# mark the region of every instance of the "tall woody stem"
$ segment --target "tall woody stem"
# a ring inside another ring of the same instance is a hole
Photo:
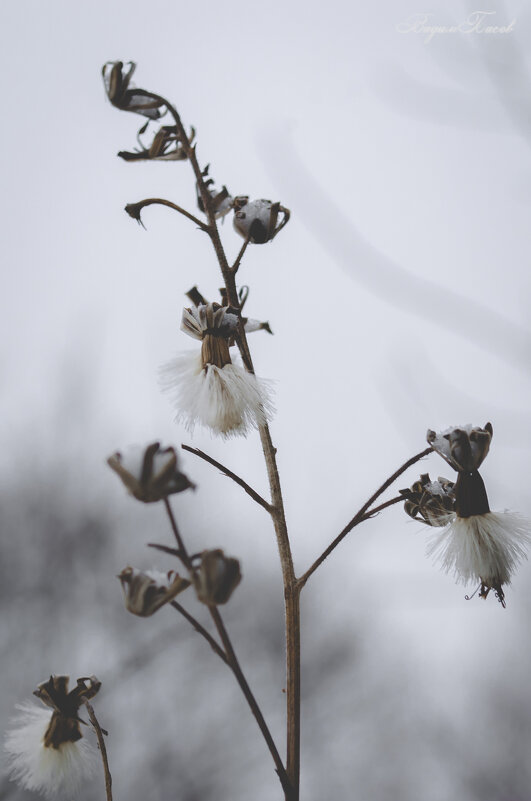
[[[273,445],[268,425],[260,425],[259,431],[269,480],[272,506],[271,515],[276,535],[282,570],[285,602],[286,657],[287,733],[287,757],[286,768],[290,787],[284,787],[286,801],[299,801],[300,771],[300,621],[299,586],[295,575],[276,460],[276,449]],[[196,155],[195,148],[191,144],[179,115],[173,106],[164,97],[153,95],[164,103],[174,120],[179,138],[192,167],[208,222],[207,232],[211,240],[225,284],[229,306],[240,310],[240,304],[236,288],[236,271],[230,267],[219,235],[212,198],[205,183]],[[249,372],[255,373],[244,328],[240,321],[237,336],[237,342],[245,367]],[[235,265],[243,255],[241,251]]]

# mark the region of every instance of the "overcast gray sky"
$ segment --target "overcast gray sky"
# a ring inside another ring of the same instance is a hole
[[[41,466],[78,454],[83,475],[110,497],[121,492],[104,466],[104,457],[121,445],[158,439],[178,443],[191,438],[172,421],[172,409],[156,383],[158,366],[193,343],[178,331],[184,293],[194,284],[213,299],[221,281],[206,239],[188,221],[164,209],[146,209],[144,231],[123,213],[125,203],[160,195],[196,211],[193,178],[187,163],[125,164],[114,154],[133,147],[142,118],[114,110],[105,97],[99,70],[106,60],[137,61],[136,84],[173,100],[187,126],[196,126],[198,158],[231,193],[279,200],[291,209],[293,219],[272,244],[249,247],[239,276],[251,288],[247,313],[270,321],[275,337],[254,333],[252,343],[257,374],[275,381],[277,413],[271,429],[278,448],[297,567],[302,572],[386,476],[424,445],[425,429],[492,420],[495,435],[484,471],[493,509],[512,508],[531,515],[528,484],[530,437],[529,221],[531,157],[530,5],[492,2],[483,9],[507,33],[464,33],[471,9],[459,2],[432,2],[425,25],[462,26],[461,32],[420,33],[414,28],[425,9],[415,2],[270,2],[266,3],[102,2],[80,3],[25,0],[2,5],[1,48],[4,114],[0,143],[3,160],[3,276],[0,300],[3,444],[0,463],[4,476],[20,470],[31,446]],[[424,558],[424,532],[395,508],[348,540],[315,578],[315,590],[348,583],[349,566],[355,562],[378,623],[435,663],[470,641],[503,643],[514,631],[522,590],[531,575],[527,565],[518,573],[504,613],[495,602],[465,604],[463,591]],[[266,520],[236,489],[190,457],[185,464],[201,488],[200,509],[184,502],[207,531],[224,515],[231,542],[249,559],[275,559],[275,545]],[[193,441],[266,491],[257,436],[224,444],[198,431]],[[241,243],[227,218],[222,230],[228,253],[236,254]],[[421,469],[453,478],[435,454]],[[426,625],[436,622],[438,637],[426,638]],[[471,655],[470,676],[478,668]]]

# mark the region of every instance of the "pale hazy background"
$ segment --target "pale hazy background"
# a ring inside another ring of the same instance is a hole
[[[529,477],[530,432],[529,211],[531,200],[531,8],[524,2],[481,6],[500,27],[515,22],[507,35],[400,33],[413,14],[430,13],[429,25],[460,25],[478,7],[455,2],[290,3],[54,2],[22,0],[1,5],[3,268],[0,303],[2,603],[0,626],[3,688],[0,706],[3,729],[14,707],[51,673],[97,674],[104,683],[96,706],[107,729],[117,798],[192,801],[280,798],[279,785],[256,727],[221,663],[169,608],[147,622],[125,614],[116,575],[126,564],[172,566],[144,547],[148,540],[171,542],[162,508],[136,505],[104,463],[106,455],[132,442],[195,443],[266,493],[266,478],[257,435],[225,444],[198,431],[193,438],[172,422],[172,408],[157,386],[157,367],[193,342],[178,331],[185,291],[195,284],[213,300],[221,281],[206,238],[185,219],[161,207],[144,211],[145,232],[122,211],[126,203],[157,195],[195,210],[194,178],[187,163],[123,163],[115,153],[133,148],[142,117],[115,110],[105,98],[100,71],[105,60],[136,60],[136,85],[165,94],[197,133],[199,159],[233,193],[279,200],[292,210],[292,220],[271,245],[249,247],[239,278],[250,286],[248,315],[270,321],[275,337],[256,332],[251,342],[258,375],[275,380],[277,413],[273,425],[297,570],[302,573],[380,483],[423,445],[426,428],[492,420],[495,438],[483,471],[493,510],[514,509],[531,516]],[[304,698],[303,799],[350,801],[531,801],[531,721],[529,625],[531,565],[523,565],[508,591],[506,611],[493,598],[472,600],[425,558],[426,531],[396,507],[355,530],[308,584],[303,601]],[[191,549],[220,546],[241,559],[245,579],[226,609],[237,650],[275,733],[282,743],[283,663],[281,586],[273,534],[265,512],[217,471],[187,455],[183,466],[200,488],[173,504]],[[397,484],[406,487],[422,472],[453,476],[435,454]],[[228,254],[236,254],[241,243],[227,218],[222,230]],[[30,798],[5,782],[1,798]],[[102,798],[99,784],[83,793],[84,800]]]

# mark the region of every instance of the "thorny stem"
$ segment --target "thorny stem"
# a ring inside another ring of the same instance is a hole
[[[260,426],[259,430],[270,486],[272,505],[271,515],[277,539],[284,585],[286,634],[287,710],[287,760],[286,767],[290,788],[283,786],[286,797],[290,801],[298,801],[300,778],[300,622],[299,589],[295,575],[276,460],[276,450],[272,442],[269,428],[266,424]],[[152,95],[164,103],[174,120],[179,138],[193,170],[208,220],[208,232],[225,282],[228,304],[239,310],[240,304],[236,288],[235,273],[229,266],[220,237],[210,194],[204,180],[196,155],[177,111],[164,97]],[[244,365],[249,372],[255,373],[243,325],[239,325],[237,341]]]
[[[222,641],[225,651],[221,651],[219,646],[203,627],[176,602],[170,604],[184,615],[200,633],[204,636],[215,651],[231,669],[247,701],[252,713],[255,718],[274,761],[277,773],[288,798],[289,781],[286,771],[271,734],[257,702],[241,669],[228,634],[217,606],[207,606]],[[164,501],[172,529],[178,545],[182,560],[192,574],[193,570],[192,563],[178,529],[169,501],[166,497]]]
[[[107,753],[102,730],[94,712],[92,705],[84,698],[84,703],[87,709],[90,721],[96,734],[97,738],[103,766],[105,782],[106,797],[107,801],[112,801],[112,779],[108,762]]]
[[[271,505],[254,490],[242,479],[223,465],[199,449],[183,444],[181,446],[183,450],[190,452],[217,468],[226,476],[233,479],[237,484],[243,488],[248,495],[260,505],[264,507],[269,512],[273,511]]]
[[[432,451],[431,446],[412,457],[390,476],[359,510],[340,533],[324,551],[305,573],[298,580],[298,585],[300,590],[303,588],[309,578],[325,560],[350,531],[361,522],[392,503],[398,502],[401,498],[392,499],[392,501],[381,505],[370,511],[370,507],[379,496],[407,469]]]

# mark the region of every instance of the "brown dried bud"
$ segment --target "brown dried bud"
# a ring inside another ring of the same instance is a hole
[[[136,63],[128,62],[127,72],[122,61],[108,62],[102,67],[102,74],[107,95],[112,105],[119,109],[138,113],[155,120],[161,116],[159,108],[165,104],[163,100],[142,89],[132,88],[131,79],[136,67]]]
[[[122,585],[126,607],[131,613],[141,617],[147,617],[152,615],[165,604],[172,600],[189,586],[191,582],[172,571],[166,574],[156,571],[141,571],[131,567],[126,567],[118,576]]]
[[[408,515],[429,525],[439,527],[447,525],[455,511],[455,502],[454,483],[442,477],[432,482],[428,474],[421,474],[419,481],[415,482],[410,489],[399,490],[406,499],[404,509]]]
[[[174,493],[178,493],[195,486],[187,476],[179,471],[176,450],[172,447],[161,449],[158,441],[144,448],[130,448],[127,453],[117,452],[107,459],[107,463],[119,476],[129,491],[136,499],[145,503],[155,502],[163,499]]]
[[[186,151],[179,138],[176,126],[162,126],[154,136],[150,145],[146,147],[140,138],[145,132],[149,124],[149,120],[142,126],[137,135],[137,139],[141,149],[132,152],[126,151],[120,151],[117,155],[126,161],[155,160],[173,161],[181,160],[185,160],[187,157]],[[189,139],[191,144],[195,136],[195,131],[192,127]]]
[[[488,453],[493,433],[492,423],[487,423],[484,428],[469,425],[451,428],[439,433],[431,430],[427,431],[427,441],[436,452],[457,472],[472,472],[478,469]]]
[[[39,685],[33,694],[39,698],[45,705],[50,707],[54,710],[43,740],[44,746],[58,749],[64,742],[75,742],[82,737],[79,725],[78,711],[84,700],[88,700],[95,696],[101,687],[101,683],[95,676],[77,679],[77,685],[72,691],[68,692],[69,676],[51,676],[49,680]]]
[[[287,223],[290,217],[290,211],[278,202],[274,203],[268,200],[263,199],[252,201],[246,196],[239,196],[234,199],[234,208],[235,212],[233,222],[234,229],[245,239],[249,238],[250,243],[261,244],[271,241]],[[284,216],[279,224],[279,214]]]
[[[201,555],[201,562],[198,568],[194,573],[194,586],[199,600],[208,605],[226,604],[234,590],[241,580],[241,575],[239,562],[236,558],[226,557],[221,549],[204,550]]]

